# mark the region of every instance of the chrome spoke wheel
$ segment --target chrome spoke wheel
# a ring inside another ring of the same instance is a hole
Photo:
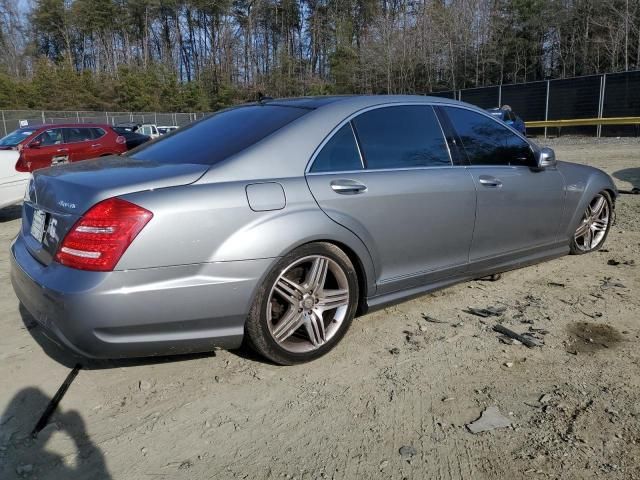
[[[575,244],[580,251],[587,252],[599,247],[605,238],[611,217],[611,213],[609,203],[603,194],[599,194],[590,202],[574,235]]]
[[[329,341],[340,328],[347,315],[350,296],[349,285],[346,273],[338,263],[329,257],[321,255],[312,255],[298,259],[282,271],[275,282],[270,292],[266,315],[268,328],[272,337],[281,347],[290,352],[301,353],[316,350]]]

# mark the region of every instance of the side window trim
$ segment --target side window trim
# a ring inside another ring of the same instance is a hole
[[[351,118],[349,123],[354,139],[360,160],[361,165],[363,170],[367,170],[366,161],[362,151],[360,139],[358,135],[357,130]]]
[[[441,127],[450,155],[453,166],[466,166],[470,165],[466,152],[462,146],[462,142],[444,109],[439,106],[434,106],[434,110]]]

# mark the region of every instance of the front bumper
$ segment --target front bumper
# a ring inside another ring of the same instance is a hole
[[[221,262],[113,272],[90,272],[73,269],[54,263],[44,267],[27,250],[22,237],[18,236],[11,248],[11,282],[20,301],[33,317],[62,343],[77,353],[90,358],[115,358],[138,357],[211,351],[214,347],[237,348],[242,342],[245,321],[257,286],[274,259]]]

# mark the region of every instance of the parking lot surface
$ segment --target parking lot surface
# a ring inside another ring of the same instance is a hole
[[[378,478],[401,479],[509,478],[624,479],[640,477],[640,195],[622,195],[617,201],[617,220],[602,251],[584,256],[571,256],[504,274],[501,280],[468,282],[356,319],[343,341],[330,354],[312,363],[293,367],[278,367],[242,351],[158,359],[84,364],[49,423],[34,440],[29,433],[76,361],[47,340],[27,312],[20,308],[9,281],[9,245],[20,227],[19,208],[10,207],[0,212],[0,478],[182,479],[235,478]],[[610,173],[621,190],[640,186],[640,143],[635,139],[563,139],[550,141],[559,159],[592,164]],[[466,427],[490,407],[496,407],[512,426],[475,434]],[[530,332],[545,344],[532,348],[510,342],[491,329],[498,322],[519,333]],[[470,307],[505,309],[499,316],[480,317],[464,311]]]

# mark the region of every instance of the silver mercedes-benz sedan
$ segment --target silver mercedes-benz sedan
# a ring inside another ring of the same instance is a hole
[[[348,96],[270,100],[224,110],[120,157],[111,157],[35,171],[25,196],[21,231],[12,245],[12,284],[21,302],[37,321],[66,346],[83,356],[103,358],[149,356],[239,347],[244,340],[275,363],[290,364],[311,360],[328,352],[345,334],[354,316],[428,291],[567,254],[587,253],[602,247],[613,220],[616,189],[609,175],[591,167],[555,161],[553,150],[539,147],[480,109],[450,100],[419,96]]]

